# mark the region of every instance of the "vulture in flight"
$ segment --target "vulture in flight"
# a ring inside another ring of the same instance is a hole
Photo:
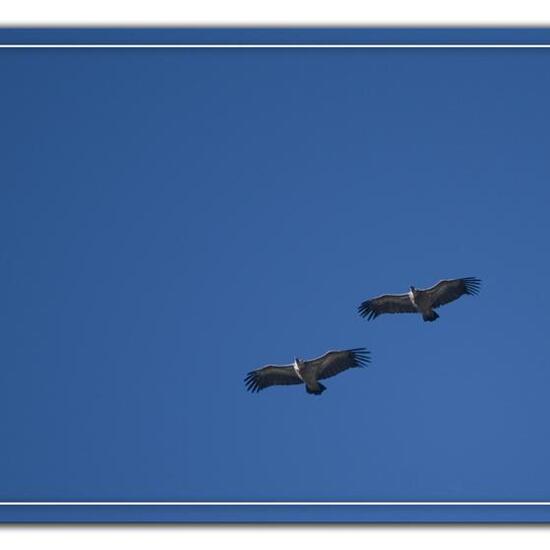
[[[364,348],[357,348],[348,350],[336,351],[330,351],[320,357],[310,360],[295,359],[293,364],[280,366],[276,365],[271,365],[249,372],[245,379],[246,388],[252,392],[257,392],[270,386],[277,385],[305,384],[306,391],[310,394],[319,395],[327,388],[319,381],[336,375],[350,368],[362,367],[371,361],[369,352]]]
[[[478,295],[480,288],[481,280],[474,277],[467,277],[458,279],[442,280],[432,287],[427,289],[416,289],[413,285],[407,294],[393,295],[383,295],[363,302],[358,308],[359,314],[369,320],[386,313],[421,313],[424,321],[435,321],[439,316],[434,309],[451,302],[465,295]]]

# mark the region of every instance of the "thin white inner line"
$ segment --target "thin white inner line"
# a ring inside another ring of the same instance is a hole
[[[289,506],[362,506],[451,506],[550,506],[550,502],[546,501],[425,501],[329,501],[324,502],[314,501],[310,502],[306,501],[301,502],[297,501],[220,501],[204,502],[182,501],[89,501],[85,502],[71,501],[31,501],[27,502],[17,501],[10,502],[0,502],[0,506],[190,506],[210,507],[219,506],[233,506],[237,507],[250,506]]]
[[[31,49],[48,48],[63,49],[78,48],[82,49],[103,48],[130,49],[144,49],[148,48],[165,49],[229,48],[236,49],[274,49],[278,48],[327,49],[401,49],[405,48],[420,49],[430,49],[477,48],[496,49],[501,48],[510,49],[521,48],[525,49],[550,48],[550,44],[0,44],[0,48],[26,48]]]
[[[362,501],[337,501],[315,502],[281,501],[277,502],[263,501],[220,501],[204,502],[182,501],[70,501],[0,501],[0,506],[164,506],[232,506],[236,507],[249,506],[393,506],[550,506],[550,501]],[[0,49],[89,49],[102,48],[125,49],[144,49],[148,48],[165,49],[197,49],[220,48],[243,49],[282,49],[287,48],[304,49],[438,49],[469,48],[500,49],[527,49],[550,48],[550,44],[0,44]]]

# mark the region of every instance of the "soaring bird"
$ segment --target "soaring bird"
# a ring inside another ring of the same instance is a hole
[[[384,313],[421,313],[424,321],[435,321],[439,316],[434,309],[451,302],[464,295],[478,295],[480,288],[481,280],[474,277],[467,277],[458,279],[442,280],[432,287],[427,289],[416,289],[413,285],[407,294],[393,295],[383,295],[363,302],[358,308],[360,315],[369,319],[373,319]]]
[[[370,353],[364,348],[357,348],[349,350],[330,351],[322,356],[309,361],[295,358],[293,364],[287,365],[268,365],[262,368],[249,372],[245,379],[246,388],[252,392],[257,392],[270,386],[277,385],[305,384],[306,392],[310,394],[319,395],[327,388],[318,381],[336,375],[350,368],[363,367],[370,362]]]

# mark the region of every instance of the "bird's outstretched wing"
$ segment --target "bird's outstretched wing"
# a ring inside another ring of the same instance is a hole
[[[400,295],[383,295],[363,302],[358,308],[359,313],[361,317],[365,317],[369,320],[373,319],[382,314],[389,313],[417,313],[417,308],[412,304],[408,294],[402,294]]]
[[[475,277],[468,277],[464,278],[447,280],[442,280],[432,287],[423,291],[427,296],[433,308],[437,308],[453,301],[464,295],[476,295],[480,292],[481,280]]]
[[[336,375],[350,368],[363,367],[367,365],[370,361],[370,352],[363,348],[356,348],[354,349],[339,351],[330,351],[318,358],[306,362],[307,365],[316,370],[316,379],[325,379]]]
[[[292,365],[279,366],[273,365],[269,365],[262,368],[249,372],[245,379],[246,389],[252,392],[257,392],[272,385],[284,385],[299,384],[303,383],[296,373]]]

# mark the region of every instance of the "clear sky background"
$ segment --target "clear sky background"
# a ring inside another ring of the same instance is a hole
[[[548,325],[550,308],[549,281],[550,72],[548,50],[307,50],[3,51],[0,56],[1,88],[0,315],[0,499],[15,500],[549,500],[550,476]],[[301,386],[271,388],[255,395],[245,392],[243,377],[257,366],[319,356],[328,350],[362,346],[372,351],[373,365],[327,380],[323,396],[308,396]],[[460,276],[478,276],[484,281],[481,294],[441,308],[438,322],[424,324],[418,316],[386,316],[368,323],[356,314],[357,304],[369,297]]]

